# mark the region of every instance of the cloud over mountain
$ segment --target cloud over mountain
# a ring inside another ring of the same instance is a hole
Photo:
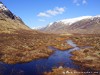
[[[46,10],[48,11],[41,12],[36,16],[40,17],[48,17],[55,16],[61,14],[65,11],[65,7],[55,7],[54,9]]]

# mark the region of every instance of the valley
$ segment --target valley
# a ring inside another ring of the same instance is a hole
[[[57,21],[50,23],[46,26],[39,29],[32,29],[25,24],[21,18],[15,15],[0,1],[0,75],[99,75],[100,73],[100,15],[92,16],[84,16],[73,18],[65,19]],[[52,9],[53,13],[55,10],[56,12],[57,14],[61,14],[62,13],[60,11],[64,11],[64,8],[60,8],[56,7],[53,11]],[[52,16],[56,15],[51,13],[51,10],[45,12],[45,14],[43,13],[42,12],[42,16],[50,17],[50,12]],[[39,17],[41,14],[41,12],[39,16],[38,14]],[[35,24],[34,21],[33,24]],[[60,13],[57,13],[58,12],[60,12]],[[45,20],[40,20],[43,21]]]
[[[20,31],[19,31],[13,34],[3,33],[0,34],[1,38],[0,36],[0,56],[1,56],[0,60],[5,62],[6,63],[12,64],[26,62],[33,61],[31,60],[40,58],[44,57],[48,57],[51,53],[52,55],[52,51],[48,49],[48,46],[56,46],[62,48],[64,48],[60,45],[66,43],[63,41],[59,41],[55,39],[58,36],[51,34],[45,34],[36,32],[34,33],[35,32],[31,30],[31,31],[26,30],[22,30]],[[66,48],[67,50],[67,47]]]
[[[1,58],[0,60],[6,63],[15,65],[19,63],[20,64],[27,63],[35,60],[37,61],[41,59],[41,58],[46,59],[50,58],[54,52],[49,46],[51,46],[62,51],[70,50],[74,47],[72,46],[65,41],[67,40],[71,40],[78,45],[75,46],[77,47],[81,47],[80,51],[79,49],[78,51],[76,47],[76,50],[71,52],[72,56],[68,57],[73,61],[74,64],[79,66],[81,67],[80,70],[76,69],[72,70],[74,69],[65,67],[60,68],[58,67],[62,65],[63,67],[63,62],[65,61],[61,61],[59,65],[59,66],[55,66],[52,67],[53,71],[51,73],[50,70],[48,74],[48,72],[43,73],[46,75],[57,75],[59,70],[61,73],[61,75],[64,75],[62,74],[63,70],[64,72],[68,71],[73,72],[78,72],[82,73],[78,75],[86,75],[82,72],[86,72],[86,69],[90,69],[89,73],[90,72],[92,72],[91,75],[99,74],[100,67],[99,62],[100,64],[99,58],[100,60],[100,54],[99,56],[100,51],[99,49],[100,45],[99,41],[100,36],[98,35],[88,35],[74,34],[69,36],[61,35],[48,34],[36,32],[37,33],[33,33],[33,31],[28,31],[22,30],[15,33],[17,34],[8,34],[6,33],[0,34],[1,35],[4,37],[0,39],[4,39],[4,41],[2,40],[0,40],[2,43],[0,44],[1,46],[1,50],[0,52]],[[63,57],[62,56],[59,60],[63,59]],[[85,46],[89,48],[84,48]],[[74,74],[72,73],[72,75],[76,75]],[[58,55],[61,56],[61,55],[62,54]],[[57,59],[56,57],[55,61]],[[93,73],[96,72],[98,73]],[[19,37],[20,35],[20,39]],[[6,39],[6,43],[5,41]],[[9,43],[10,41],[10,45]],[[65,58],[67,58],[66,56]],[[48,65],[50,65],[49,63]],[[42,37],[39,37],[40,36]],[[44,60],[43,61],[44,63]],[[57,68],[54,68],[55,67]]]
[[[91,35],[93,34],[89,35],[85,35],[75,34],[74,35],[69,37],[69,39],[73,40],[77,45],[78,47],[84,47],[82,48],[79,50],[72,51],[71,54],[74,56],[69,57],[72,59],[74,63],[75,64],[81,66],[80,71],[78,72],[83,72],[87,69],[90,69],[89,73],[91,70],[92,74],[91,72],[90,75],[99,75],[100,73],[100,63],[99,65],[100,61],[99,58],[100,60],[100,35]],[[60,68],[56,68],[51,72],[45,74],[48,75],[57,75],[58,73],[58,71],[64,72],[63,71],[65,72],[67,68],[63,69],[65,68],[59,69]],[[84,75],[88,75],[85,73],[86,74],[83,73],[79,74],[82,75],[83,74]],[[95,74],[94,72],[93,74],[93,71],[98,73]],[[83,46],[89,47],[87,48],[83,48],[85,47]],[[72,75],[76,75],[74,74],[72,73]],[[63,75],[65,74],[61,74],[59,75]],[[73,72],[73,71],[74,70],[70,71]],[[67,71],[69,71],[68,69]]]

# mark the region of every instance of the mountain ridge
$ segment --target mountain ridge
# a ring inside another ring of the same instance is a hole
[[[41,31],[51,33],[56,33],[60,34],[67,33],[74,33],[85,34],[85,33],[89,34],[100,33],[100,29],[99,31],[100,25],[100,15],[96,15],[98,16],[84,16],[70,19],[66,19],[58,21],[55,22],[51,24],[51,23],[46,26],[46,27],[39,29]],[[98,29],[98,33],[97,31]]]
[[[29,30],[31,29],[27,26],[25,24],[20,17],[17,16],[12,13],[1,1],[0,4],[0,32],[10,32],[8,33],[15,31],[15,30],[24,29]]]

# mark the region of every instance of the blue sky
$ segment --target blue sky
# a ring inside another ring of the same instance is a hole
[[[22,19],[25,23],[27,25],[31,28],[37,27],[41,27],[41,26],[43,27],[50,23],[51,22],[57,21],[62,19],[69,18],[73,18],[83,16],[93,16],[100,15],[100,0],[1,0],[7,7],[9,9],[16,15],[22,18]]]

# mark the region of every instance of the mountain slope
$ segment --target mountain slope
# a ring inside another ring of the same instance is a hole
[[[45,28],[40,29],[40,31],[52,33],[62,33],[60,34],[65,33],[72,33],[87,34],[99,34],[100,32],[100,16],[85,16],[81,17],[69,19],[66,19],[58,21],[48,25],[49,26],[43,27]]]
[[[59,42],[60,41],[58,41],[54,39],[58,36],[50,34],[46,34],[39,32],[35,30],[33,30],[26,26],[21,19],[17,17],[8,9],[0,2],[0,62],[4,62],[6,63],[13,64],[27,62],[37,59],[47,57],[53,53],[53,51],[48,49],[48,46],[54,45],[55,44]],[[58,43],[61,44],[65,42],[63,42]]]
[[[1,1],[0,3],[0,32],[10,32],[20,29],[25,29],[29,30],[30,28],[24,24],[24,22],[18,17],[13,14]]]

